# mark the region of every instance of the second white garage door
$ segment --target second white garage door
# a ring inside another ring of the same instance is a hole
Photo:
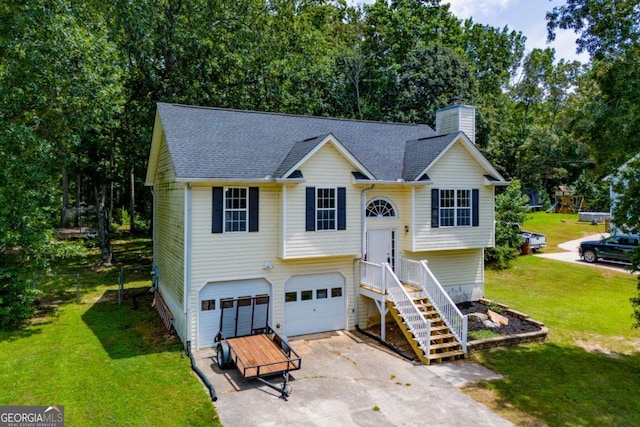
[[[285,317],[284,332],[287,336],[291,336],[336,330],[345,329],[345,310],[346,293],[344,277],[337,273],[328,273],[315,275],[293,276],[285,284],[285,294],[284,311]]]

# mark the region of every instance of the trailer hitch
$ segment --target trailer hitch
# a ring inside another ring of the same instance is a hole
[[[260,377],[255,378],[260,381],[269,387],[281,393],[281,398],[286,401],[287,401],[290,396],[292,392],[292,387],[289,383],[289,372],[283,372],[284,383],[280,386]]]

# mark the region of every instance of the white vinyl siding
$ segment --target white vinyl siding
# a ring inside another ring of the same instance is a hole
[[[413,250],[418,251],[478,248],[492,247],[494,235],[494,187],[485,185],[484,171],[467,150],[462,143],[457,142],[427,172],[434,184],[428,186],[415,188],[415,216],[414,220],[415,240]],[[431,189],[479,189],[479,227],[451,227],[433,228],[431,224]]]
[[[155,215],[155,234],[156,240],[155,245],[156,251],[155,258],[158,270],[158,280],[165,293],[170,292],[174,301],[178,304],[182,304],[183,300],[184,280],[184,210],[185,184],[176,183],[171,161],[163,137],[154,186],[156,210]],[[173,313],[177,316],[184,312],[181,306],[178,312]]]
[[[305,180],[304,184],[286,186],[286,201],[282,201],[286,206],[286,233],[281,247],[280,256],[287,259],[298,258],[337,256],[358,256],[360,252],[361,231],[360,198],[360,190],[350,185],[353,180],[351,173],[355,168],[330,144],[325,144],[322,148],[307,160],[300,168]],[[306,232],[306,187],[327,188],[346,187],[346,230],[332,230],[320,232]]]
[[[409,253],[402,255],[407,258],[419,260],[425,258],[428,262],[428,266],[452,299],[456,302],[461,302],[479,299],[484,296],[484,274],[483,269],[484,263],[483,259],[484,255],[483,249],[471,249],[469,250],[444,251],[413,253]]]
[[[280,234],[281,214],[279,210],[282,188],[274,184],[260,186],[260,233],[211,233],[212,193],[210,186],[193,186],[192,191],[192,232],[191,297],[191,340],[196,341],[196,313],[201,308],[199,304],[199,290],[208,283],[219,281],[228,282],[232,281],[265,279],[272,284],[272,326],[284,323],[284,283],[291,277],[302,272],[310,274],[321,274],[328,271],[337,272],[347,278],[345,286],[345,298],[353,302],[354,289],[352,280],[354,264],[354,256],[304,258],[297,260],[284,260],[278,257],[278,238]],[[302,186],[301,233],[304,234],[304,186]],[[349,309],[347,323],[351,329],[355,324],[355,319]],[[359,222],[355,237],[359,239]],[[272,268],[264,268],[267,261]],[[335,234],[330,232],[318,234]]]
[[[455,133],[462,130],[472,142],[475,142],[475,107],[466,105],[456,105],[458,106],[451,107],[438,111],[436,115],[436,129],[438,134],[441,135]]]

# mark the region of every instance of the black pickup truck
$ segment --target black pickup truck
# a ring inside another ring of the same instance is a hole
[[[579,253],[582,259],[589,263],[594,263],[600,260],[612,261],[616,262],[629,263],[632,253],[639,245],[639,237],[636,235],[618,234],[613,236],[602,239],[598,241],[585,241],[580,243]]]

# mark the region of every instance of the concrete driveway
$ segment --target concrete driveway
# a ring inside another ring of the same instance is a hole
[[[599,233],[582,238],[562,243],[558,245],[559,248],[564,250],[564,252],[548,253],[538,253],[534,256],[568,262],[569,262],[597,268],[613,270],[614,271],[630,273],[624,264],[609,262],[598,261],[598,263],[590,264],[582,260],[579,255],[578,249],[582,241],[595,240],[599,240],[610,235],[608,233]]]
[[[243,382],[237,369],[222,371],[215,365],[214,350],[204,350],[195,354],[198,365],[207,375],[216,389],[218,399],[215,404],[221,421],[225,426],[278,426],[285,425],[308,426],[445,426],[508,426],[512,424],[492,412],[460,391],[454,384],[459,386],[471,381],[499,378],[495,374],[478,365],[463,361],[430,367],[414,364],[372,345],[348,331],[302,337],[291,341],[291,346],[302,356],[302,368],[292,373],[292,394],[286,401],[275,391],[255,380]]]

